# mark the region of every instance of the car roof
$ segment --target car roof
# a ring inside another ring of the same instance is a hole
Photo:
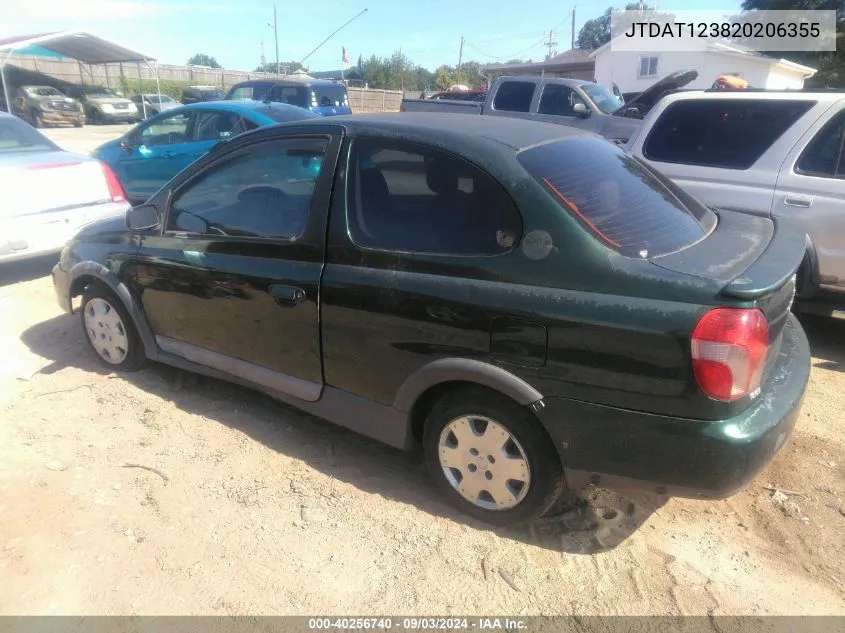
[[[281,110],[287,109],[294,110],[304,110],[298,106],[277,102],[267,102],[255,100],[220,100],[216,101],[209,101],[196,103],[182,106],[181,109],[190,110],[220,110],[238,113],[248,112],[269,107]],[[167,112],[173,113],[174,109]]]
[[[351,134],[373,134],[390,136],[420,138],[435,144],[459,137],[468,137],[493,141],[517,151],[548,142],[578,137],[593,137],[597,135],[568,126],[504,117],[447,113],[410,112],[406,113],[381,113],[332,116],[329,122],[323,117],[296,123],[304,125],[341,125]]]
[[[716,91],[689,90],[673,93],[663,98],[670,102],[689,100],[709,100],[713,99],[724,100],[743,100],[804,101],[811,100],[824,103],[834,103],[845,99],[845,93],[824,91],[814,92],[808,92],[795,90],[773,91]]]

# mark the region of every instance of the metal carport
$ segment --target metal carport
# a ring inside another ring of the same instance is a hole
[[[83,31],[64,31],[44,34],[0,38],[0,79],[7,108],[10,109],[9,101],[10,97],[6,81],[5,67],[13,53],[31,46],[37,46],[68,58],[76,59],[79,63],[88,65],[90,75],[90,65],[130,62],[144,63],[154,72],[157,92],[161,94],[155,58],[140,53],[108,40]]]

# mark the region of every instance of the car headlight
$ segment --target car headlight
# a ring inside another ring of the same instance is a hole
[[[53,110],[52,105],[49,103],[39,103],[38,105],[38,109],[47,111],[52,110]]]
[[[111,104],[102,104],[97,107],[102,111],[105,112],[113,112],[115,107]]]
[[[131,102],[128,106],[128,110],[132,112],[136,112],[137,111],[137,107],[136,104],[132,103]]]

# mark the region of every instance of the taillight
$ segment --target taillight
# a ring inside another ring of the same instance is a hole
[[[699,321],[692,334],[691,347],[693,368],[696,381],[704,393],[712,399],[729,402],[737,400],[755,392],[760,386],[769,345],[769,330],[766,316],[758,309],[715,308],[706,313]]]
[[[403,104],[400,103],[400,106],[399,111],[401,112],[405,112],[405,108]]]
[[[116,175],[106,163],[99,161],[103,170],[112,202],[117,203],[127,202],[124,190]]]

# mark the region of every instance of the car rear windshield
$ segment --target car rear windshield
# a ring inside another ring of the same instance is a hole
[[[348,104],[346,88],[342,85],[324,85],[322,86],[316,86],[312,87],[312,105],[319,106],[344,106]]]
[[[625,256],[640,258],[653,258],[683,250],[704,238],[716,224],[716,215],[676,186],[612,144],[591,136],[552,142],[525,150],[518,154],[518,161],[550,194],[563,210],[572,216],[590,233],[607,246]]]
[[[27,124],[15,118],[0,118],[0,156],[17,152],[48,151],[55,151],[59,148]]]
[[[271,103],[266,106],[255,109],[256,112],[272,119],[277,122],[285,122],[301,120],[312,118],[317,118],[320,116],[302,108],[274,107]]]

